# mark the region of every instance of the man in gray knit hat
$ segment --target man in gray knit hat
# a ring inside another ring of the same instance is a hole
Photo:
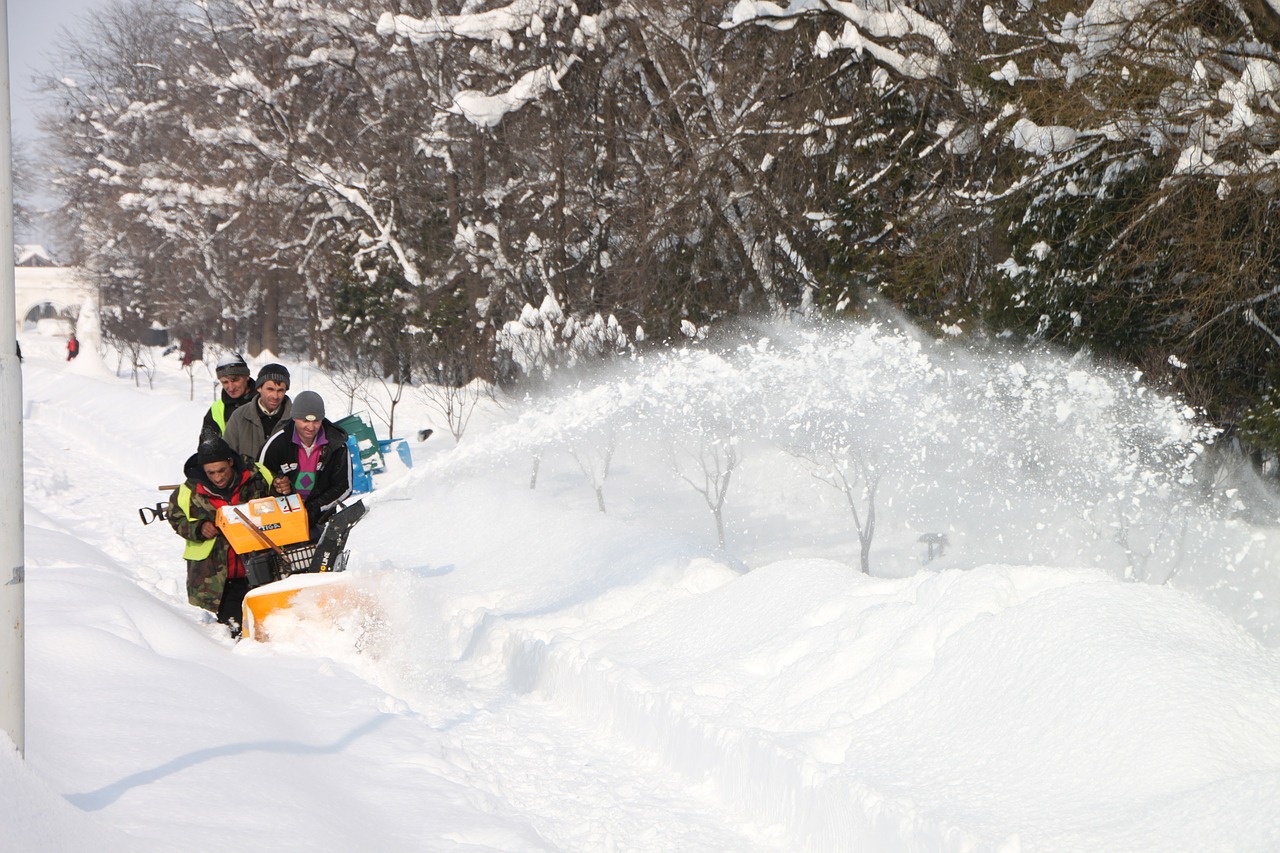
[[[290,422],[268,439],[261,453],[260,461],[273,475],[272,492],[279,495],[297,493],[306,507],[313,540],[317,537],[321,526],[336,513],[340,503],[350,495],[353,486],[351,462],[347,446],[348,433],[327,419],[323,399],[315,391],[301,391],[294,402]]]
[[[291,401],[287,394],[290,382],[289,372],[282,364],[270,363],[260,367],[256,382],[258,392],[254,405],[241,406],[228,420],[223,438],[249,464],[255,463],[263,446],[269,437],[291,422]]]

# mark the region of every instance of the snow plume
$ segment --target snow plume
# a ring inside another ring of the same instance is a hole
[[[103,347],[101,313],[98,288],[91,287],[86,290],[86,297],[80,308],[76,323],[76,334],[80,344],[80,353],[69,366],[70,370],[82,375],[104,375],[109,373],[102,356]]]
[[[575,423],[575,435],[617,443],[619,463],[629,457],[655,471],[669,470],[687,483],[689,470],[670,464],[679,454],[737,468],[724,510],[730,541],[756,535],[735,527],[734,510],[768,507],[777,488],[808,507],[796,521],[795,541],[840,542],[831,557],[848,559],[850,510],[874,511],[877,523],[869,570],[874,574],[920,548],[919,537],[926,533],[946,536],[953,565],[994,562],[1100,566],[1120,577],[1159,583],[1182,578],[1195,565],[1222,560],[1259,578],[1271,570],[1264,556],[1218,535],[1230,525],[1231,500],[1203,486],[1201,471],[1218,463],[1210,450],[1215,434],[1187,405],[1145,386],[1140,375],[1095,364],[1089,358],[1036,350],[978,353],[882,324],[769,329],[737,347],[700,346],[638,358],[616,377],[617,393],[604,395],[592,384],[532,405],[515,423],[454,456],[449,465],[497,465],[537,458],[564,447],[565,422]],[[790,471],[788,484],[752,482],[752,469],[776,468],[779,459]],[[788,554],[795,543],[754,543],[775,556]]]

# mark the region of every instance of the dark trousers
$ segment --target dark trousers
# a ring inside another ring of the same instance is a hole
[[[217,614],[218,621],[231,627],[233,636],[239,636],[241,625],[243,601],[250,588],[246,577],[230,578],[226,581]]]

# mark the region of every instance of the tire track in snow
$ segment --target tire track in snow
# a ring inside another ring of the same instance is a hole
[[[898,802],[841,774],[827,773],[772,739],[767,732],[734,728],[681,712],[678,697],[659,693],[641,693],[628,688],[612,663],[590,660],[520,630],[508,637],[503,650],[508,677],[554,714],[574,720],[570,728],[585,728],[595,739],[611,742],[616,751],[631,755],[667,780],[666,784],[702,801],[726,828],[737,826],[753,845],[678,849],[791,850],[909,850],[927,840],[923,850],[968,852],[980,846],[980,838],[919,813],[911,803]]]
[[[763,828],[753,827],[700,787],[670,772],[670,767],[561,704],[560,700],[533,693],[501,700],[472,714],[444,733],[457,752],[455,761],[468,769],[467,781],[505,802],[527,818],[547,840],[567,852],[680,850],[684,853],[709,853],[789,850],[789,846]]]

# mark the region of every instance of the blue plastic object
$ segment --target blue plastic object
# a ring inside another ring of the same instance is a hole
[[[354,436],[348,436],[347,444],[352,470],[352,494],[366,494],[372,492],[373,486],[372,473],[366,469],[361,458],[359,446]]]
[[[378,440],[379,449],[385,457],[394,448],[397,455],[406,468],[412,468],[413,463],[412,460],[411,449],[405,439]]]
[[[390,453],[393,448],[405,467],[412,468],[411,448],[404,439],[378,440],[373,427],[361,415],[353,413],[335,423],[348,433],[347,445],[352,466],[352,494],[364,494],[374,491],[373,475],[386,472],[385,455]]]

